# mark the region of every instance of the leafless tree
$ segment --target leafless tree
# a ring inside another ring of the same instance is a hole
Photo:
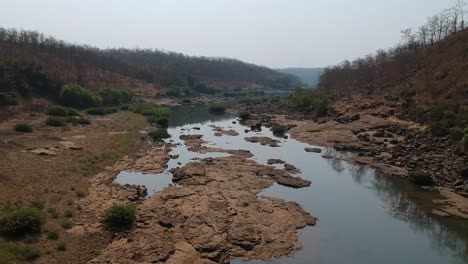
[[[457,10],[461,20],[460,25],[460,29],[463,30],[464,30],[465,26],[465,22],[464,20],[465,14],[468,12],[465,10],[465,6],[468,4],[464,1],[466,0],[456,0],[455,10],[456,8]]]

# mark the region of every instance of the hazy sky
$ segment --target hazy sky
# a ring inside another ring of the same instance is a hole
[[[271,67],[306,67],[325,66],[364,55],[379,48],[391,47],[399,41],[400,30],[411,27],[415,28],[424,23],[426,17],[452,5],[453,0],[229,0],[65,0],[0,0],[0,26],[37,30],[68,42],[83,43],[101,47],[155,48],[180,52],[192,55],[231,57]]]

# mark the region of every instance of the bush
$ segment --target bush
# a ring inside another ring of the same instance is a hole
[[[62,251],[66,251],[67,247],[66,249],[66,246],[65,242],[59,242],[57,245],[57,250]]]
[[[283,135],[287,132],[287,128],[283,126],[276,124],[274,124],[271,128],[271,130],[275,136],[285,136]]]
[[[452,138],[456,141],[461,141],[464,136],[464,133],[462,129],[458,127],[453,127],[449,129],[449,132]]]
[[[131,228],[134,222],[135,218],[135,209],[133,206],[125,205],[114,205],[104,211],[103,220],[104,224],[109,228],[114,229],[126,229]]]
[[[59,95],[59,100],[63,105],[80,108],[93,107],[100,106],[104,103],[101,97],[84,88],[77,84],[67,84],[63,86],[61,91]]]
[[[0,92],[0,106],[17,105],[18,105],[20,97],[18,94],[9,92],[11,93]]]
[[[308,112],[312,114],[316,117],[322,117],[326,115],[328,111],[328,98],[322,95],[315,90],[298,88],[288,97],[289,101],[295,109]]]
[[[36,259],[40,257],[40,252],[37,248],[29,247],[21,247],[20,249],[19,247],[15,254],[18,259],[22,260],[31,261]]]
[[[130,103],[132,99],[132,94],[127,89],[119,88],[116,88],[112,89],[108,89],[104,90],[99,93],[105,106],[118,106],[124,104]]]
[[[148,116],[167,117],[169,114],[169,109],[163,107],[159,107],[159,106],[153,103],[147,102],[140,102],[142,103],[138,103],[130,105],[129,108],[132,112]]]
[[[250,119],[251,115],[249,112],[242,112],[239,114],[239,118],[244,121]]]
[[[106,113],[105,109],[101,107],[97,108],[91,108],[86,110],[86,113],[90,115],[105,115]]]
[[[54,117],[48,117],[45,122],[45,123],[47,126],[51,126],[60,127],[65,126],[65,120],[64,118]]]
[[[190,90],[188,87],[180,86],[172,86],[170,87],[165,89],[165,93],[167,96],[178,97],[182,97],[190,95]]]
[[[156,121],[157,124],[162,127],[168,127],[169,123],[169,119],[165,117],[160,117],[162,118],[158,118]]]
[[[69,108],[67,109],[68,115],[69,116],[79,116],[79,112],[75,109],[73,108]]]
[[[148,135],[152,140],[156,142],[157,141],[162,141],[163,139],[170,138],[170,134],[168,133],[166,129],[158,129],[149,132]]]
[[[12,236],[22,236],[28,234],[35,234],[40,233],[42,227],[46,220],[45,214],[40,210],[36,208],[28,207],[20,207],[18,208],[11,209],[1,215],[0,216],[0,231],[3,235]]]
[[[85,125],[90,125],[91,123],[91,121],[89,119],[85,118],[79,118],[78,120],[78,124]]]
[[[72,224],[70,221],[66,221],[61,223],[61,227],[65,229],[71,229],[73,225]]]
[[[29,124],[23,123],[17,123],[14,127],[14,131],[18,132],[31,133],[33,131],[31,126]]]
[[[64,212],[64,216],[67,218],[69,218],[73,217],[73,213],[70,211],[68,210]]]
[[[225,105],[221,104],[213,104],[209,105],[209,111],[215,113],[224,113],[226,108]]]
[[[191,104],[192,103],[191,99],[186,98],[182,100],[182,103],[187,104]]]
[[[53,105],[49,105],[47,109],[47,115],[54,116],[68,116],[69,112],[67,108],[61,106]]]
[[[57,231],[53,230],[48,230],[45,232],[47,239],[52,240],[58,240],[59,236],[59,233]]]

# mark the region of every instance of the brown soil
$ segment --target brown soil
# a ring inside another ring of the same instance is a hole
[[[77,225],[85,210],[79,206],[80,197],[86,196],[92,179],[91,175],[99,171],[105,166],[113,163],[122,156],[133,152],[145,144],[140,140],[139,129],[147,125],[143,117],[130,113],[120,113],[102,117],[90,117],[92,124],[88,126],[72,126],[68,124],[61,128],[48,127],[44,125],[45,116],[38,114],[34,116],[19,113],[0,124],[0,201],[3,206],[19,205],[19,204],[43,207],[46,212],[50,209],[58,211],[58,217],[54,218],[49,212],[45,229],[59,231],[59,241],[47,240],[43,234],[37,243],[30,245],[39,249],[43,253],[36,263],[84,263],[95,256],[113,240],[111,234],[106,232],[97,232],[84,235],[72,232],[61,227],[63,222],[71,222],[73,226]],[[11,130],[16,122],[26,122],[32,125],[34,133],[18,133]],[[58,241],[66,242],[67,251],[60,251],[56,250]],[[56,155],[38,154],[33,153],[41,149],[52,152]],[[68,218],[63,215],[69,210],[73,216]]]

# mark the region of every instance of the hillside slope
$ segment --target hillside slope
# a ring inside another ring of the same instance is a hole
[[[423,123],[428,122],[440,121],[447,122],[454,113],[460,120],[456,120],[461,126],[465,125],[467,120],[468,98],[468,29],[455,34],[451,34],[439,42],[425,46],[414,44],[401,45],[389,51],[379,51],[375,56],[371,56],[351,62],[346,61],[339,65],[332,68],[326,68],[321,78],[319,89],[333,96],[337,105],[336,110],[340,112],[351,112],[359,109],[372,108],[374,112],[395,113],[400,117],[409,118]],[[429,115],[443,115],[437,120],[430,120],[435,117]]]
[[[263,89],[261,88],[286,89],[291,89],[300,82],[293,76],[277,72],[268,68],[231,59],[221,58],[192,57],[177,53],[152,50],[108,49],[104,50],[85,45],[70,44],[34,31],[7,29],[0,27],[0,62],[12,62],[39,65],[47,73],[62,82],[71,82],[78,83],[91,89],[98,89],[104,87],[126,86],[133,89],[142,88],[155,90],[159,87],[180,86],[187,86],[189,82],[211,86],[216,89],[232,89],[236,87]]]

